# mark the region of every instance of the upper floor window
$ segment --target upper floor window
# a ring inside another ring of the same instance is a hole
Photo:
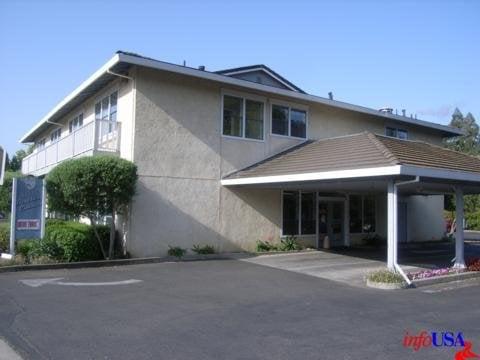
[[[223,135],[237,137],[259,140],[263,140],[264,136],[264,102],[252,100],[242,97],[227,95],[223,95]]]
[[[306,138],[307,111],[298,109],[287,106],[273,104],[272,107],[272,134],[287,136],[297,137],[302,138]]]
[[[69,122],[69,132],[71,133],[77,129],[83,126],[83,113],[81,113]]]
[[[50,140],[52,143],[58,141],[61,137],[61,128],[57,128],[57,129],[53,131],[50,135]]]
[[[117,98],[118,96],[116,91],[110,95],[104,98],[95,105],[95,120],[100,120],[117,121]]]
[[[38,150],[42,150],[45,146],[45,138],[42,139],[36,142],[36,149]]]
[[[386,127],[386,136],[393,137],[400,139],[404,139],[404,140],[408,139],[408,133],[406,130],[390,127]]]

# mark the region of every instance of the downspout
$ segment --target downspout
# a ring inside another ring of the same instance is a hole
[[[409,285],[413,284],[412,283],[411,281],[405,273],[398,263],[398,255],[397,257],[398,251],[398,239],[395,239],[394,246],[394,254],[395,252],[394,261],[394,266],[396,270],[397,270],[407,283]],[[394,187],[397,189],[401,186],[412,184],[421,182],[420,181],[420,177],[416,175],[415,179],[401,182],[398,182],[394,183]],[[395,233],[395,237],[397,237],[397,233]],[[397,221],[398,223],[398,218]]]

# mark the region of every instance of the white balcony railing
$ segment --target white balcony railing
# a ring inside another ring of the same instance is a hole
[[[50,168],[63,161],[90,152],[118,152],[120,144],[120,123],[107,120],[98,120],[88,123],[64,137],[40,150],[37,150],[23,159],[22,164],[22,174],[41,175],[49,171]]]

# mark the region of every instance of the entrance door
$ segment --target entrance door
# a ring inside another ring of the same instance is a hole
[[[318,231],[318,247],[322,248],[326,246],[326,237],[328,237],[329,246],[332,247],[340,246],[343,244],[344,204],[344,199],[339,200],[323,200],[319,201],[318,218],[318,222],[319,226]]]

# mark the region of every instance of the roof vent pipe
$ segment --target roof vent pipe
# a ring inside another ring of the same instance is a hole
[[[401,112],[402,110],[402,114],[405,118],[406,116],[406,109],[402,109]]]
[[[393,108],[388,107],[384,107],[384,108],[379,109],[379,111],[384,113],[393,114]]]
[[[205,67],[206,66],[202,65],[198,67],[199,70],[204,71],[205,71]]]
[[[332,100],[333,100],[333,92],[328,92],[329,99]]]

